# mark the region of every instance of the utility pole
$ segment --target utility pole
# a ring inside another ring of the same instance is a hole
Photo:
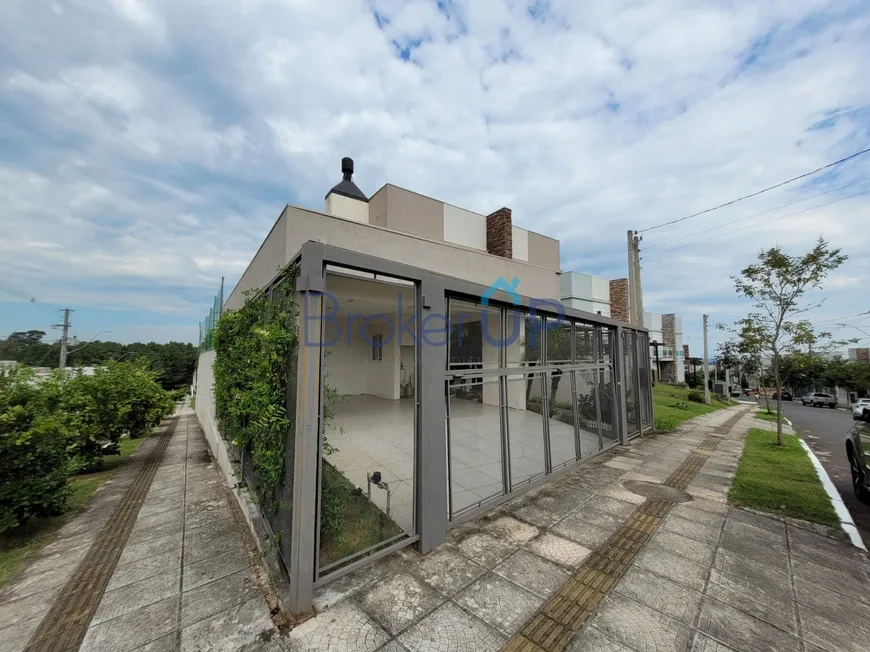
[[[58,324],[52,325],[52,328],[62,328],[63,330],[60,342],[61,343],[59,363],[59,368],[64,369],[66,365],[68,340],[68,336],[70,325],[70,317],[71,309],[64,309],[64,320],[63,324]]]
[[[637,283],[635,260],[634,235],[632,230],[628,230],[627,235],[629,287],[629,322],[635,325],[637,324],[637,304],[635,295]]]
[[[704,392],[705,404],[710,405],[709,375],[708,362],[708,317],[705,313],[703,316],[703,340],[704,362]]]
[[[629,280],[629,296],[630,322],[637,326],[643,326],[643,317],[644,309],[643,305],[642,286],[640,264],[639,238],[633,230],[627,230],[627,245]]]

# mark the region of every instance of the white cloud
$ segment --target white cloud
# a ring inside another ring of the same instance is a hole
[[[674,219],[793,176],[868,145],[870,102],[866,62],[870,60],[870,9],[858,0],[803,0],[736,4],[682,0],[543,3],[545,14],[509,0],[442,2],[388,0],[177,2],[166,0],[57,1],[52,7],[11,0],[0,24],[0,142],[10,144],[0,162],[0,256],[23,286],[64,291],[113,279],[116,304],[151,311],[155,291],[194,293],[166,303],[184,311],[195,295],[205,311],[222,275],[234,282],[287,200],[319,208],[325,191],[336,181],[340,156],[355,157],[358,183],[369,193],[389,181],[483,213],[507,204],[520,225],[562,238],[563,266],[610,277],[625,275],[624,231]],[[644,285],[649,309],[681,312],[691,330],[704,309],[726,322],[740,314],[728,277],[750,262],[760,247],[780,244],[799,254],[821,234],[851,254],[850,260],[832,281],[823,314],[849,314],[857,281],[868,277],[867,195],[783,219],[777,217],[869,188],[870,182],[747,220],[738,220],[870,175],[870,157],[847,164],[827,185],[785,189],[645,235]],[[761,226],[656,256],[669,248],[765,221]]]

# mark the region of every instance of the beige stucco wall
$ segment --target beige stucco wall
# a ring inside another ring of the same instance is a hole
[[[388,184],[375,194],[379,201],[374,210],[369,209],[369,222],[384,227],[427,238],[438,240],[444,240],[444,204],[431,198]]]
[[[528,231],[528,261],[531,263],[551,268],[556,270],[560,269],[560,248],[558,240],[534,232]]]
[[[369,223],[369,206],[367,202],[354,199],[333,193],[331,193],[326,197],[325,208],[326,213],[358,222],[365,223]]]
[[[276,276],[279,269],[286,265],[289,260],[289,256],[295,255],[295,250],[288,254],[287,245],[286,219],[282,213],[244,273],[225,302],[224,308],[232,310],[241,307],[244,301],[244,292],[254,288],[262,288]]]
[[[305,241],[319,241],[325,244],[375,256],[488,286],[501,276],[510,280],[515,276],[520,279],[519,292],[530,297],[559,299],[559,276],[551,269],[487,254],[458,246],[357,223],[301,208],[287,206],[282,216],[286,221],[286,250],[290,256],[295,255]],[[262,283],[268,282],[274,275],[273,271]]]

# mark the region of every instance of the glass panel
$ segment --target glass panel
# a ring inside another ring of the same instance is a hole
[[[641,406],[641,424],[643,428],[650,426],[652,421],[652,417],[650,401],[651,377],[651,369],[650,358],[648,354],[649,348],[649,339],[647,334],[640,334],[638,342],[639,384],[639,399]],[[678,360],[677,364],[682,364],[682,360]]]
[[[448,380],[448,403],[447,407],[449,462],[449,487],[451,502],[451,519],[459,512],[475,506],[486,500],[503,494],[503,480],[500,407],[499,392],[500,381],[495,377],[484,381],[458,378]]]
[[[624,381],[626,396],[627,426],[627,432],[630,436],[638,430],[638,413],[636,383],[637,383],[635,360],[636,360],[636,351],[634,335],[634,331],[627,330],[623,333],[624,345],[625,372],[626,376]]]
[[[507,376],[507,418],[510,452],[511,490],[545,473],[544,454],[542,383],[542,375],[530,373]]]
[[[618,435],[617,431],[614,427],[614,412],[616,407],[614,399],[613,377],[612,370],[608,367],[602,369],[597,373],[598,381],[598,392],[600,407],[602,436],[605,445],[618,440]]]
[[[545,377],[549,392],[549,417],[548,424],[550,441],[551,467],[556,468],[576,459],[579,457],[576,444],[574,411],[572,404],[572,372],[552,372]]]
[[[596,339],[596,330],[593,325],[580,322],[575,323],[575,358],[578,363],[587,363],[595,361],[596,357],[597,344]]]
[[[586,456],[601,449],[598,431],[598,417],[596,393],[596,373],[592,371],[576,370],[574,373],[575,379],[578,415],[579,419],[579,431],[581,455]]]
[[[414,334],[415,288],[361,277],[327,273],[324,298],[323,361],[323,427],[321,449],[319,519],[319,567],[324,573],[414,531],[414,487],[416,364],[416,344]],[[411,319],[411,331],[403,330]]]
[[[546,365],[569,365],[572,361],[571,346],[572,346],[571,337],[572,328],[570,322],[553,319],[546,320]]]
[[[538,366],[541,361],[541,351],[543,322],[541,316],[532,316],[525,312],[509,308],[506,313],[505,335],[503,345],[508,366]]]
[[[613,330],[607,327],[597,327],[599,341],[598,358],[601,362],[612,362],[612,344],[614,335]]]
[[[499,368],[501,358],[500,309],[449,298],[450,333],[448,351],[448,368],[456,371],[485,368]]]

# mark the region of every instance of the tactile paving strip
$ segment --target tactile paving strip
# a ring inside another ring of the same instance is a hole
[[[178,422],[176,416],[162,435],[153,435],[161,439],[150,452],[135,479],[124,495],[117,509],[100,532],[86,555],[60,593],[25,648],[25,652],[74,652],[79,648],[114,570]]]
[[[633,562],[676,502],[648,499],[633,512],[616,532],[599,548],[589,556],[572,578],[563,585],[558,594],[543,606],[522,629],[502,648],[506,652],[560,652],[566,648],[575,634],[582,630],[599,605],[630,568]],[[693,451],[665,482],[667,486],[684,489],[690,484],[707,460],[707,455]],[[709,435],[697,448],[708,451],[715,450],[722,438]],[[743,417],[741,412],[728,420],[722,427],[729,423],[727,432]]]

